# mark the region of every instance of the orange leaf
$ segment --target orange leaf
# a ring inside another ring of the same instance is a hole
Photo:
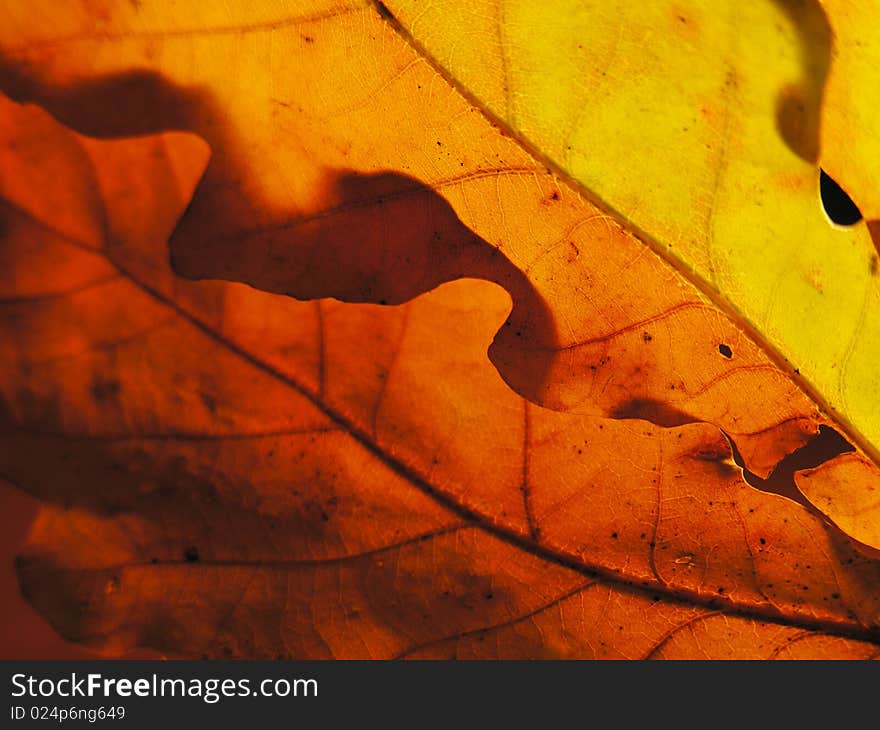
[[[3,180],[2,372],[2,473],[44,502],[18,566],[25,596],[66,636],[112,655],[142,645],[169,655],[335,657],[869,657],[876,651],[879,563],[802,503],[784,458],[833,428],[797,385],[797,376],[771,360],[740,326],[619,224],[545,169],[444,84],[370,7],[247,20],[228,26],[165,27],[147,16],[137,33],[125,29],[131,9],[110,13],[105,35],[62,27],[69,38],[23,46],[3,72],[5,89],[33,100],[82,133],[150,137],[102,142],[70,132],[37,109],[4,102],[2,155],[16,177]],[[253,45],[243,79],[274,79],[269,88],[249,89],[222,60],[240,42]],[[166,240],[208,160],[203,141],[169,129],[195,130],[213,153],[187,212],[171,238],[172,272]],[[282,36],[295,45],[308,75],[262,44]],[[365,86],[358,66],[343,63],[351,41],[375,65]],[[809,477],[832,490],[837,475],[834,460],[813,469]],[[70,43],[98,51],[105,37],[114,52],[57,56]],[[858,451],[845,458],[874,474],[875,466]]]

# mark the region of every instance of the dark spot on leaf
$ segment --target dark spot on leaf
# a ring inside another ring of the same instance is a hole
[[[117,399],[121,391],[121,385],[118,380],[111,378],[107,379],[100,377],[96,377],[91,384],[90,391],[94,400],[99,403],[104,403],[108,401]]]
[[[718,347],[719,353],[728,359],[732,357],[732,350],[727,344],[721,343]]]
[[[200,393],[200,398],[207,409],[210,413],[214,414],[216,411],[216,401],[212,395],[205,393]]]
[[[708,461],[714,462],[726,460],[731,452],[720,444],[711,444],[699,448],[695,451],[689,454],[691,458],[702,461]]]
[[[188,563],[195,563],[199,561],[199,553],[196,547],[190,546],[185,549],[184,554],[184,560]]]

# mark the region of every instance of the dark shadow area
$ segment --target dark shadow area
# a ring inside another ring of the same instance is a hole
[[[506,288],[514,302],[514,310],[499,337],[545,341],[555,339],[553,321],[545,303],[524,274],[500,250],[473,233],[457,216],[445,198],[410,176],[392,172],[363,175],[353,171],[328,171],[327,189],[318,213],[297,216],[285,222],[210,238],[188,233],[192,226],[182,227],[171,239],[171,258],[174,271],[190,279],[218,279],[243,282],[262,290],[305,300],[330,297],[349,303],[402,304],[447,282],[466,277],[485,279]],[[540,372],[531,376],[543,383]],[[195,219],[190,211],[188,221]]]
[[[166,131],[194,131],[201,134],[212,127],[213,110],[207,100],[207,96],[195,90],[187,90],[168,82],[156,73],[145,71],[136,71],[84,81],[68,86],[54,86],[41,83],[36,76],[29,76],[23,69],[24,65],[0,56],[0,88],[6,96],[20,103],[35,103],[42,106],[60,122],[82,134],[100,138],[117,138],[158,133]]]
[[[824,170],[820,170],[820,195],[823,208],[828,217],[836,224],[847,226],[855,224],[863,218],[859,209],[847,193]]]
[[[777,97],[776,114],[777,130],[790,148],[807,162],[815,163],[819,160],[821,112],[822,97],[830,63],[832,44],[832,34],[830,24],[820,3],[816,0],[772,0],[778,7],[784,11],[798,32],[803,72],[800,79],[784,88]]]
[[[0,480],[0,509],[2,513],[0,536],[0,555],[5,556],[0,566],[0,593],[4,597],[0,605],[0,659],[8,660],[19,659],[89,659],[94,658],[92,653],[78,646],[63,641],[50,627],[45,619],[37,614],[19,593],[15,559],[5,559],[14,554],[24,539],[37,512],[38,501]]]
[[[466,277],[485,279],[506,288],[513,301],[513,311],[497,335],[493,352],[541,353],[557,344],[553,319],[546,304],[524,274],[498,248],[479,237],[460,221],[449,203],[431,187],[395,171],[365,175],[349,170],[327,170],[318,203],[310,203],[311,211],[276,210],[269,202],[250,198],[248,181],[258,177],[214,95],[202,89],[181,87],[152,72],[135,72],[95,79],[63,87],[47,85],[21,71],[20,66],[0,58],[0,88],[17,102],[37,102],[65,125],[81,133],[104,139],[173,131],[189,131],[200,135],[213,149],[210,162],[190,204],[170,240],[171,262],[176,273],[190,279],[217,279],[246,283],[259,289],[304,300],[332,297],[350,303],[402,304],[448,281]],[[508,384],[525,387],[524,397],[534,399],[543,386],[546,358],[528,354],[506,363],[506,355],[491,358]],[[509,371],[528,367],[529,373]],[[273,221],[260,227],[256,221]]]
[[[842,454],[855,451],[854,447],[839,433],[834,429],[824,425],[820,425],[817,432],[805,445],[784,457],[776,466],[766,480],[746,469],[741,455],[736,445],[729,435],[725,434],[731,446],[734,461],[742,470],[745,481],[759,490],[784,496],[815,512],[815,508],[808,502],[797,488],[793,476],[798,471],[815,468]]]

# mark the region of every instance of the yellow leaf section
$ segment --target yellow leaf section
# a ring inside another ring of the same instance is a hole
[[[880,12],[880,4],[874,0],[823,0],[822,4],[828,15],[835,39],[822,111],[822,167],[846,189],[867,220],[880,218],[880,187],[877,182],[880,171],[880,121],[878,115],[877,71],[880,67],[880,35],[875,28],[875,20]]]
[[[466,4],[393,0],[385,4],[412,39],[451,78],[537,152],[677,260],[800,372],[823,402],[850,428],[850,435],[875,454],[880,441],[880,383],[874,375],[880,344],[880,294],[874,248],[865,222],[844,229],[829,222],[818,195],[819,109],[831,53],[831,27],[818,3],[782,0],[747,3],[698,1],[635,3],[570,0],[539,4],[522,0],[477,0]],[[866,130],[852,156],[864,166],[877,159],[878,137],[869,135],[871,78],[878,66],[849,39],[856,34],[848,29],[834,49],[858,74],[858,83],[835,81],[828,92],[843,113],[834,134],[841,135],[855,126]],[[846,15],[866,49],[878,48],[869,24],[859,20],[861,7],[852,6]]]

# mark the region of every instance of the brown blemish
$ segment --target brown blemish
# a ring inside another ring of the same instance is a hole
[[[98,376],[92,382],[90,388],[91,395],[94,401],[100,404],[103,404],[109,401],[116,401],[121,391],[121,384],[116,378],[105,378]]]
[[[675,6],[670,9],[670,19],[673,33],[682,39],[689,42],[694,42],[699,39],[701,30],[699,20],[684,7]]]
[[[194,563],[198,562],[200,558],[198,549],[194,546],[188,546],[184,551],[183,557],[185,562],[190,563]]]
[[[200,399],[207,409],[211,414],[216,414],[216,399],[209,394],[205,393],[199,393]]]
[[[780,189],[796,192],[799,191],[808,191],[812,192],[815,188],[815,178],[810,174],[806,174],[801,170],[793,172],[789,171],[778,171],[773,174],[772,179],[772,184]]]
[[[703,461],[718,462],[728,459],[731,455],[731,450],[721,443],[704,445],[693,451],[688,455],[694,459]]]
[[[814,268],[803,272],[802,276],[804,281],[815,291],[820,295],[824,294],[824,283],[822,279],[822,273],[817,269]]]
[[[695,461],[704,462],[715,470],[719,478],[726,481],[736,476],[739,471],[733,462],[731,450],[727,442],[709,441],[702,444],[688,452],[685,456]],[[708,505],[713,507],[713,502],[709,500]]]

